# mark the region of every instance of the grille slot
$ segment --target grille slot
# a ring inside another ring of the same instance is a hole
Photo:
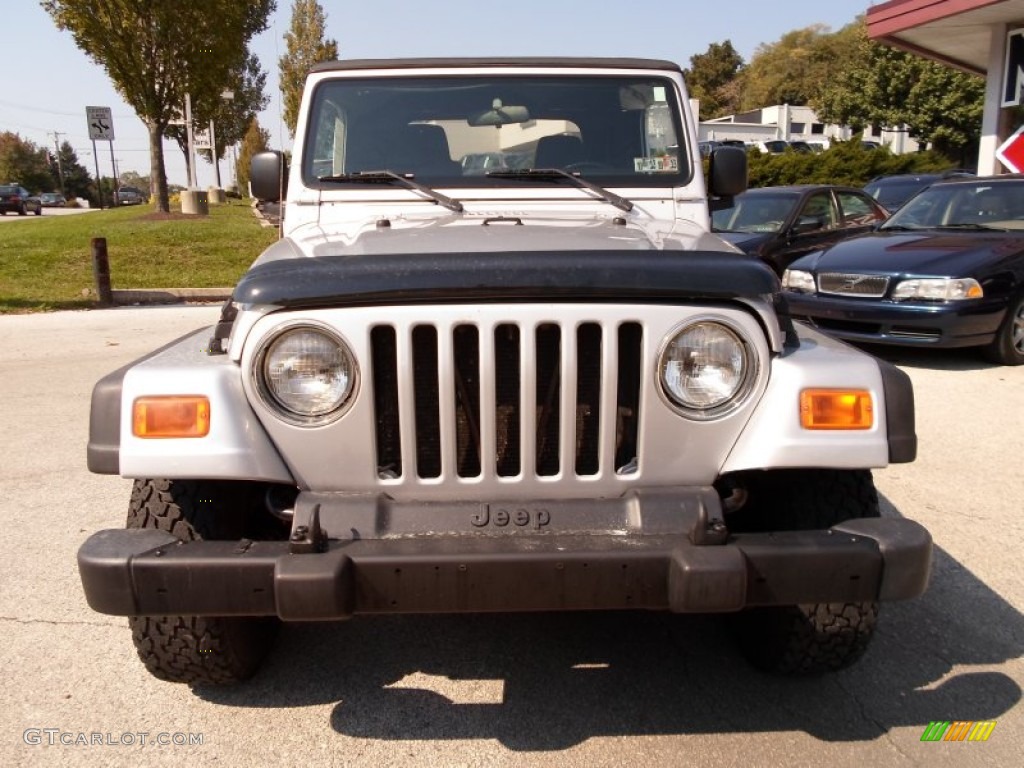
[[[874,298],[883,297],[886,293],[890,277],[882,275],[869,275],[842,273],[819,273],[818,278],[818,292],[826,294],[857,297]]]
[[[484,325],[462,322],[449,325],[375,326],[371,332],[371,369],[378,476],[383,481],[421,479],[554,477],[563,474],[585,477],[636,472],[641,384],[643,329],[636,321],[604,326],[595,320],[564,325],[550,321],[526,328],[512,322]]]

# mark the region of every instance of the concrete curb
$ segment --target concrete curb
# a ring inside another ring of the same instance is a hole
[[[113,301],[114,305],[120,305],[173,304],[191,302],[218,303],[226,301],[232,294],[232,288],[171,288],[167,289],[112,289]]]

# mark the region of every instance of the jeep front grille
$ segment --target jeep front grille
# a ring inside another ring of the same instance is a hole
[[[869,275],[838,273],[819,273],[818,278],[818,292],[825,294],[870,298],[879,298],[884,296],[888,287],[889,277],[882,275]]]
[[[549,322],[532,325],[501,323],[486,326],[469,323],[398,325],[376,325],[371,332],[371,377],[376,426],[376,460],[380,479],[394,479],[409,475],[428,480],[446,477],[474,478],[482,476],[502,478],[574,476],[589,477],[604,473],[633,474],[639,467],[637,454],[643,333],[639,323],[625,321],[613,326],[594,321],[568,324]]]

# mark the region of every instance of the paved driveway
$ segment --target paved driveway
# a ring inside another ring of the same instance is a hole
[[[915,517],[930,528],[938,546],[932,587],[922,599],[887,606],[873,649],[855,669],[816,680],[778,680],[757,674],[741,662],[717,619],[644,613],[361,618],[346,623],[286,626],[269,664],[255,680],[235,689],[193,691],[153,680],[137,661],[124,620],[92,613],[83,602],[73,555],[93,530],[123,525],[130,482],[87,473],[84,460],[89,392],[98,377],[186,331],[214,321],[216,307],[171,307],[0,317],[0,431],[5,456],[0,464],[0,507],[5,535],[0,541],[0,724],[0,761],[5,765],[345,765],[349,766],[496,765],[520,766],[725,765],[748,766],[1020,766],[1024,739],[1020,689],[1024,683],[1024,570],[1021,566],[1024,433],[1024,369],[990,368],[970,353],[900,354],[894,358],[914,379],[918,401],[919,461],[875,473],[887,513]],[[930,720],[997,720],[987,743],[922,743],[919,738]]]
[[[99,209],[81,208],[43,208],[40,216],[33,213],[29,213],[25,216],[21,216],[16,213],[8,213],[5,215],[0,215],[0,223],[6,222],[23,221],[40,221],[55,216],[63,216],[84,214]]]

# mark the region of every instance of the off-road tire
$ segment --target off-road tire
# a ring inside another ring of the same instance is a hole
[[[160,617],[128,617],[133,641],[139,656],[151,674],[164,681],[201,685],[230,685],[248,678],[255,672],[272,645],[277,626],[277,620],[263,618],[175,616]],[[127,528],[153,528],[169,532],[183,541],[241,538],[247,532],[248,520],[247,512],[260,507],[263,489],[258,484],[226,481],[146,480],[134,481],[127,521]]]
[[[986,358],[990,361],[1001,365],[1014,366],[1024,364],[1024,294],[1020,294],[1012,299],[1009,303],[1006,316],[1001,324],[993,341],[983,350]]]
[[[749,609],[735,615],[733,625],[741,652],[754,666],[770,673],[788,675],[815,675],[842,669],[859,660],[866,650],[873,635],[878,615],[878,602],[859,602],[800,605]],[[878,496],[869,470],[799,469],[754,473],[743,480],[750,499],[740,522],[730,527],[752,530],[824,530],[847,519],[879,517]]]

